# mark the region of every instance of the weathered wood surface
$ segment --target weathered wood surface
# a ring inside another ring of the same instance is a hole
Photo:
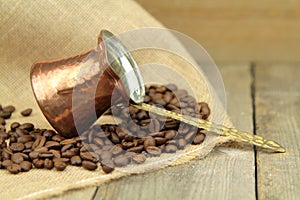
[[[188,35],[198,41],[212,56],[217,61],[242,61],[246,62],[255,61],[283,61],[287,62],[294,61],[300,61],[300,36],[300,0],[289,0],[285,1],[275,0],[233,0],[229,1],[219,0],[210,1],[198,0],[135,0],[147,11],[155,17],[167,27],[173,29],[177,30]]]
[[[147,199],[224,199],[255,199],[255,169],[254,154],[252,148],[242,149],[233,149],[220,147],[203,160],[195,160],[189,163],[174,167],[171,167],[158,171],[140,175],[135,175],[127,177],[99,186],[95,199],[130,199],[134,200]],[[251,87],[251,80],[250,67],[246,65],[234,66],[221,66],[221,71],[224,78],[228,96],[228,110],[230,115],[238,128],[247,131],[252,131],[252,122]]]
[[[271,65],[265,64],[256,66],[255,75],[255,88],[256,110],[256,133],[263,136],[279,141],[282,145],[286,147],[287,152],[283,154],[270,154],[259,151],[257,154],[257,183],[258,199],[300,199],[300,79],[300,64],[289,65],[287,64],[279,64]]]

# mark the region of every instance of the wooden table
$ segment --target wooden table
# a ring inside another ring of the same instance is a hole
[[[300,71],[299,64],[254,64],[220,64],[219,68],[224,79],[228,101],[228,112],[237,128],[254,133],[279,142],[287,148],[287,152],[282,154],[267,153],[260,150],[256,151],[251,147],[238,145],[234,148],[224,147],[218,147],[204,159],[194,160],[186,164],[141,175],[133,175],[101,185],[80,190],[67,192],[62,196],[52,199],[129,199],[133,200],[154,199],[247,199],[299,199],[300,195],[300,82]]]

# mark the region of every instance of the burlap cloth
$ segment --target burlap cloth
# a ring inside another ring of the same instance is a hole
[[[74,55],[96,47],[97,37],[101,29],[107,29],[116,34],[141,27],[161,27],[163,26],[133,1],[125,0],[114,1],[102,0],[80,1],[81,0],[64,1],[6,0],[0,0],[0,7],[0,68],[0,104],[5,105],[12,104],[17,107],[17,111],[9,121],[8,126],[12,121],[27,122],[33,122],[37,127],[46,128],[51,128],[36,104],[29,82],[29,74],[32,63],[38,60],[60,58]],[[190,147],[173,155],[164,155],[158,158],[149,159],[145,164],[137,166],[133,165],[117,169],[111,174],[104,174],[100,168],[94,172],[75,167],[69,167],[63,172],[40,170],[31,170],[30,172],[13,175],[4,170],[0,170],[0,199],[13,199],[44,198],[59,194],[68,190],[81,188],[95,185],[134,173],[140,173],[186,162],[198,156],[204,157],[218,144],[225,142],[227,138],[215,137],[207,137],[203,145]],[[203,80],[198,77],[193,77],[193,73],[181,59],[159,51],[144,50],[133,54],[139,65],[150,63],[155,60],[173,67],[191,82],[194,91],[198,91],[197,98],[202,101],[207,101],[210,105],[214,105],[212,112],[216,115],[224,112],[216,100],[211,98]],[[33,114],[27,118],[21,117],[19,111],[29,107],[33,108]],[[225,125],[230,125],[230,122],[226,116]],[[155,71],[147,74],[155,73]]]

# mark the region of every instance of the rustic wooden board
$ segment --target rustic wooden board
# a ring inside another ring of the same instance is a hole
[[[256,66],[255,75],[256,81],[255,85],[256,113],[256,118],[257,134],[258,134],[277,141],[287,148],[287,152],[282,154],[270,154],[259,151],[257,155],[257,190],[259,199],[299,199],[300,191],[300,118],[300,68],[299,64],[295,65],[281,64],[272,65],[264,64]]]
[[[162,170],[145,174],[129,176],[106,184],[100,185],[94,199],[189,199],[255,199],[255,175],[254,154],[252,148],[240,149],[242,148],[232,149],[223,147],[219,147],[207,157],[202,160],[195,160],[189,163],[174,167],[170,167]],[[228,96],[228,110],[237,128],[247,131],[252,131],[252,114],[251,89],[251,77],[249,65],[221,66],[221,71],[224,78]]]
[[[274,0],[231,0],[230,2],[221,0],[208,1],[200,0],[150,0],[136,0],[139,4],[160,21],[168,28],[174,29],[186,34],[193,38],[203,45],[216,61],[289,61],[300,61],[300,33],[300,0],[290,0],[286,1]]]

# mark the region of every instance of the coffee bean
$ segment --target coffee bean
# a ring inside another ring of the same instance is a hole
[[[120,140],[117,134],[115,133],[111,133],[111,141],[115,144],[119,143],[120,141]]]
[[[48,158],[46,158],[44,162],[44,168],[48,169],[49,170],[53,169],[54,165],[53,161]]]
[[[24,135],[22,136],[18,138],[17,137],[17,142],[24,143],[26,143],[32,141],[32,136],[30,135]]]
[[[62,157],[69,158],[70,158],[76,155],[76,153],[70,150],[66,150],[68,151],[62,152],[61,156],[62,154]]]
[[[22,116],[28,116],[32,113],[32,109],[30,108],[23,110],[21,113]]]
[[[133,155],[132,160],[136,163],[141,164],[145,162],[146,160],[146,156],[143,154],[138,154],[134,156]]]
[[[161,149],[157,147],[153,146],[148,146],[146,149],[147,153],[148,153],[152,156],[160,156],[161,154]]]
[[[110,151],[114,157],[115,156],[120,155],[122,152],[123,154],[123,150],[121,146],[120,145],[116,145],[111,149],[110,150]]]
[[[61,145],[74,144],[77,142],[74,138],[70,138],[72,139],[65,139],[60,142]]]
[[[101,166],[103,171],[106,173],[112,173],[110,172],[114,171],[114,165],[112,161],[108,161],[104,162],[101,162]]]
[[[80,152],[80,156],[83,160],[87,160],[93,162],[98,162],[98,161],[97,157],[94,156],[96,155],[91,152]]]
[[[33,150],[36,151],[40,153],[43,153],[48,152],[48,148],[46,147],[38,147]]]
[[[8,133],[3,131],[0,131],[0,137],[6,139],[9,137]]]
[[[10,160],[4,160],[2,163],[2,167],[6,169],[8,167],[12,165],[14,163]]]
[[[20,126],[20,123],[16,122],[13,122],[10,126],[11,130],[14,131],[16,131],[14,130]]]
[[[55,158],[57,157],[53,158],[53,162],[60,162],[69,163],[70,159],[68,158]]]
[[[8,165],[7,169],[10,173],[15,174],[19,174],[17,173],[21,172],[21,168],[20,165],[16,164],[13,164],[9,166]]]
[[[152,137],[147,137],[144,142],[144,149],[145,149],[149,146],[155,146],[156,143],[154,138]]]
[[[187,144],[187,141],[184,139],[182,138],[177,141],[177,145],[179,149],[184,149]]]
[[[200,102],[199,104],[198,102],[198,107],[197,107],[201,116],[202,116],[202,119],[206,119],[208,118],[210,114],[210,110],[208,104],[204,102]]]
[[[39,152],[35,151],[33,151],[29,153],[29,157],[33,160],[38,158],[39,156]]]
[[[11,113],[9,112],[0,111],[0,117],[4,119],[9,119],[11,117]]]
[[[112,153],[108,151],[104,151],[106,150],[102,151],[100,155],[99,154],[100,158],[100,161],[109,160],[113,159],[112,158]]]
[[[49,158],[53,158],[54,157],[53,153],[49,152],[40,152],[39,154],[39,158],[44,159]]]
[[[23,155],[20,153],[16,153],[12,155],[11,158],[11,159],[14,163],[19,164],[24,161]]]
[[[195,145],[200,144],[204,141],[205,137],[205,134],[204,134],[200,132],[201,133],[196,133],[198,134],[194,137],[193,144],[197,144]]]
[[[100,146],[100,147],[104,145],[104,143],[102,139],[100,138],[94,138],[93,141],[96,145]]]
[[[15,143],[13,143],[10,145],[10,149],[14,152],[20,152],[24,150],[25,148],[24,144],[19,142]]]
[[[43,132],[43,136],[44,136],[48,139],[52,138],[55,134],[56,136],[56,132],[52,130],[47,130]]]
[[[21,171],[26,172],[30,171],[32,167],[32,163],[28,161],[24,161],[20,163]]]
[[[92,171],[97,169],[97,164],[93,163],[94,162],[84,160],[83,162],[82,160],[82,164],[83,168],[87,169],[88,170]]]
[[[128,157],[124,156],[125,155],[121,155],[117,156],[115,159],[114,157],[114,162],[115,166],[120,167],[121,167],[125,166],[129,164],[129,160]]]
[[[67,165],[65,162],[57,161],[55,161],[54,164],[55,169],[58,171],[62,171],[66,169]]]
[[[161,126],[159,121],[155,119],[153,119],[149,125],[149,131],[152,132],[159,132],[161,130]]]
[[[44,167],[44,160],[38,159],[34,159],[33,161],[33,165],[36,166],[34,167],[40,169]]]
[[[11,105],[4,107],[2,109],[3,112],[13,113],[15,111],[15,107]]]
[[[33,144],[33,141],[28,141],[30,142],[26,142],[24,145],[26,150],[27,149],[31,149]]]
[[[153,137],[164,137],[165,136],[165,132],[161,131],[163,132],[158,132],[150,133],[149,135]]]
[[[47,147],[49,149],[60,149],[61,146],[60,143],[59,143],[55,141],[48,141],[45,143],[45,147]]]
[[[133,152],[138,153],[142,152],[143,148],[144,149],[143,145],[139,145],[141,146],[138,146],[127,149],[128,152]]]
[[[165,143],[166,143],[167,140],[165,138],[161,137],[156,137],[154,138],[155,140],[156,145],[159,145],[157,146],[162,145]]]
[[[23,123],[25,124],[21,124],[19,127],[19,128],[29,131],[33,131],[34,127],[35,126],[31,123]]]
[[[48,151],[51,152],[53,154],[54,158],[61,158],[61,154],[60,151],[51,149]]]
[[[175,153],[177,151],[177,147],[175,145],[169,144],[167,145],[166,145],[164,149],[166,153]]]
[[[6,125],[6,122],[4,118],[0,117],[0,125]],[[0,112],[1,112],[1,111],[0,110]]]
[[[178,132],[174,130],[170,130],[166,131],[165,135],[165,139],[170,140],[171,140],[175,137],[177,136]]]
[[[82,163],[82,158],[81,160],[80,156],[73,156],[70,161],[71,161],[71,164],[76,166],[80,166]]]
[[[64,138],[64,137],[61,136],[57,134],[53,136],[52,139],[53,141],[60,142],[65,139]]]

